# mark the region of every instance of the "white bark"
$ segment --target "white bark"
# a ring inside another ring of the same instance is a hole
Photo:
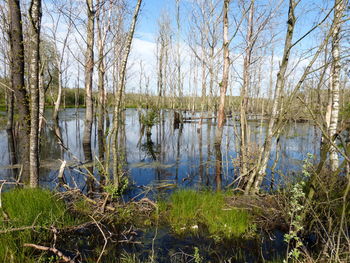
[[[29,11],[30,23],[30,33],[31,37],[30,48],[30,80],[29,78],[31,96],[30,103],[30,116],[31,120],[30,137],[30,187],[37,187],[39,182],[39,142],[38,138],[39,126],[39,61],[40,57],[39,53],[41,18],[41,0],[32,0]]]
[[[329,136],[332,140],[335,135],[337,130],[338,119],[339,113],[339,102],[340,80],[340,52],[339,47],[341,24],[341,17],[343,13],[344,7],[344,0],[335,0],[334,19],[335,24],[334,29],[332,33],[332,55],[333,63],[332,61],[331,84],[331,92],[332,102],[330,111],[329,122]],[[338,155],[334,146],[331,146],[329,151],[330,165],[332,171],[337,171],[339,164]]]
[[[266,172],[267,164],[269,159],[271,148],[273,136],[273,129],[278,116],[278,107],[280,103],[280,98],[283,90],[286,71],[287,70],[290,52],[294,30],[295,23],[296,19],[295,17],[294,10],[297,4],[294,0],[290,0],[289,6],[288,19],[288,25],[285,42],[284,48],[284,52],[277,77],[271,115],[267,129],[264,145],[260,155],[257,171],[256,173],[252,173],[247,183],[245,190],[245,194],[253,193],[257,192],[264,177]]]
[[[113,170],[115,181],[115,186],[118,187],[119,185],[119,170],[117,146],[118,133],[120,118],[121,107],[122,99],[125,83],[126,67],[130,51],[135,29],[138,16],[142,0],[138,0],[134,12],[126,43],[125,46],[125,52],[121,64],[119,75],[119,79],[117,92],[115,94],[114,120],[112,132],[112,137],[113,159]]]

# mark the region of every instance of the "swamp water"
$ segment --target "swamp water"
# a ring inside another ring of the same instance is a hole
[[[174,112],[169,110],[162,111],[160,121],[151,127],[151,132],[147,135],[140,122],[140,112],[135,109],[127,109],[120,133],[121,154],[127,165],[127,172],[129,180],[133,185],[126,195],[125,199],[133,198],[148,191],[147,197],[153,198],[174,188],[216,189],[218,182],[224,188],[235,180],[237,173],[235,166],[239,144],[234,135],[239,129],[238,123],[230,120],[225,124],[221,149],[222,165],[221,179],[217,180],[215,169],[217,154],[214,147],[215,129],[215,119],[204,119],[201,124],[198,119],[185,121],[187,117],[199,117],[199,113],[182,112],[185,122],[177,128],[174,124]],[[157,262],[195,262],[194,251],[195,246],[204,262],[256,262],[262,260],[262,256],[266,259],[271,261],[285,255],[285,245],[282,232],[275,231],[271,237],[263,235],[263,239],[258,241],[251,241],[239,240],[217,244],[210,239],[197,236],[179,237],[171,234],[166,226],[158,229],[150,229],[138,232],[137,240],[142,244],[124,245],[114,253],[119,256],[121,249],[129,254],[136,253],[141,260],[147,260],[153,251]],[[67,160],[67,166],[64,175],[66,181],[72,188],[77,187],[86,192],[86,177],[81,174],[78,161],[84,161],[82,142],[84,126],[84,109],[67,109],[60,112],[59,123],[62,141],[65,149],[59,145],[53,131],[53,125],[50,119],[51,111],[45,112],[48,122],[44,129],[42,137],[40,183],[44,188],[57,189],[59,182],[57,175],[61,164],[60,160]],[[285,131],[280,137],[278,145],[273,144],[269,166],[270,168],[278,157],[273,174],[270,170],[262,186],[267,189],[276,188],[287,179],[299,174],[303,161],[310,154],[318,155],[320,142],[320,134],[313,126],[307,123],[290,123],[285,127]],[[10,164],[8,148],[8,138],[5,130],[0,130],[0,180],[14,180]],[[252,145],[262,145],[264,137],[265,124],[258,121],[249,121]],[[89,239],[95,233],[85,233],[80,237],[71,238],[73,242],[78,242],[88,250],[93,248],[88,245]],[[98,156],[98,142],[97,129],[94,125],[92,140],[93,156]],[[103,262],[113,262],[113,253],[108,253],[111,258]]]

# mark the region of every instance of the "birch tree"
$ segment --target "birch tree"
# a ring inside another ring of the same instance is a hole
[[[97,41],[98,59],[97,63],[98,73],[98,107],[97,111],[98,115],[98,121],[97,125],[99,141],[99,158],[102,159],[104,158],[105,144],[104,124],[106,108],[106,90],[105,85],[106,63],[106,58],[107,52],[105,46],[106,46],[108,37],[110,33],[111,20],[111,16],[113,8],[112,2],[106,7],[107,4],[100,0],[97,0],[96,26],[97,28]]]
[[[86,0],[87,16],[87,25],[86,32],[87,34],[85,60],[85,98],[86,103],[85,120],[84,132],[83,139],[83,143],[84,153],[86,161],[92,161],[91,144],[91,138],[93,118],[93,106],[92,89],[93,79],[94,57],[94,23],[95,19],[94,0]]]
[[[119,73],[119,78],[118,87],[115,96],[114,116],[113,125],[113,129],[111,129],[112,142],[113,154],[113,164],[114,184],[118,189],[120,182],[118,163],[117,141],[118,139],[118,131],[120,123],[120,119],[122,100],[125,83],[126,72],[126,68],[130,52],[132,42],[135,30],[137,20],[141,6],[142,0],[138,0],[135,8],[130,27],[126,40],[123,58],[121,62],[121,67]]]
[[[222,81],[220,84],[220,98],[219,109],[217,114],[218,116],[216,136],[216,144],[221,146],[222,135],[225,118],[225,102],[229,76],[229,67],[230,63],[229,52],[229,42],[228,33],[229,25],[228,16],[228,12],[230,0],[224,0],[223,11],[223,62],[224,60],[223,67],[223,72]]]
[[[284,84],[286,71],[288,66],[290,52],[292,45],[292,41],[295,25],[296,20],[295,13],[295,9],[298,3],[298,2],[294,0],[290,0],[289,3],[288,19],[288,23],[285,41],[283,55],[277,75],[277,79],[276,83],[271,114],[269,122],[267,129],[265,141],[263,147],[261,154],[258,165],[258,169],[257,173],[251,174],[246,186],[245,191],[246,194],[257,191],[264,176],[269,158],[270,152],[273,136],[273,131],[274,125],[277,119],[278,113],[278,108],[282,91]],[[254,187],[252,187],[254,183]]]
[[[277,75],[277,77],[269,122],[266,133],[264,144],[259,154],[256,166],[254,167],[254,171],[250,174],[248,182],[245,189],[245,194],[254,194],[259,191],[259,189],[266,173],[267,164],[269,159],[274,136],[278,137],[280,135],[283,128],[286,123],[283,118],[290,110],[292,104],[304,83],[307,77],[310,73],[315,62],[324,49],[334,29],[334,22],[324,39],[322,39],[318,47],[312,49],[316,50],[308,60],[309,61],[307,65],[304,69],[299,79],[290,93],[287,100],[282,103],[281,98],[282,93],[286,84],[286,71],[290,57],[290,52],[293,47],[308,36],[312,32],[323,24],[329,16],[330,12],[323,17],[320,22],[315,25],[303,35],[293,43],[292,42],[293,34],[296,20],[295,13],[295,9],[299,3],[299,1],[291,0],[289,2],[288,23],[283,55]]]
[[[39,140],[38,136],[39,130],[39,71],[40,49],[40,43],[41,13],[41,0],[31,0],[29,11],[30,27],[30,61],[29,65],[30,69],[30,77],[29,81],[30,85],[30,118],[31,122],[30,131],[30,187],[37,187],[39,182]]]
[[[340,82],[340,72],[341,68],[340,59],[340,37],[341,29],[342,17],[345,7],[345,0],[335,0],[334,9],[334,17],[333,21],[334,27],[332,34],[332,59],[331,76],[330,99],[330,107],[329,120],[330,120],[328,129],[329,137],[336,144],[335,137],[337,130],[339,115],[339,104]],[[331,171],[336,171],[339,165],[338,154],[334,146],[331,144],[329,151],[329,155]]]

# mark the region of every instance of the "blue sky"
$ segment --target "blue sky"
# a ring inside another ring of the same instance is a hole
[[[158,28],[158,20],[161,13],[165,11],[169,14],[169,17],[173,24],[173,28],[175,28],[175,10],[176,0],[143,0],[142,7],[133,42],[133,47],[130,62],[133,65],[130,74],[133,79],[129,81],[131,90],[138,86],[139,66],[140,59],[145,65],[145,69],[147,73],[151,78],[151,86],[155,87],[156,79],[156,58],[155,54],[156,46],[155,41]],[[329,7],[333,5],[333,0],[302,0],[296,11],[298,19],[294,39],[296,39],[310,29],[316,21],[320,20],[324,14],[320,15],[319,10],[323,7],[329,10]],[[275,22],[277,30],[279,41],[275,46],[276,61],[283,51],[282,47],[285,34],[288,9],[288,0],[284,0],[281,10],[281,14]],[[180,0],[181,8],[181,40],[185,48],[188,41],[187,31],[189,26],[188,22],[190,18],[191,7],[193,0]],[[304,40],[295,50],[305,49],[310,46],[316,43],[315,35],[311,36]],[[233,13],[238,17],[242,16],[237,7],[238,0],[231,0],[230,10],[231,10],[230,20],[231,24],[233,20]],[[239,48],[234,45],[239,42],[242,43],[242,38],[237,37],[231,45],[232,53],[240,54],[243,50],[243,45]],[[255,0],[256,5],[263,5],[267,3],[271,3],[275,4],[281,0]],[[129,7],[132,11],[137,0],[128,0]],[[234,64],[239,72],[242,63],[238,61]],[[188,58],[191,54],[187,51],[183,51],[183,56]],[[242,30],[245,31],[246,25],[242,24]],[[230,31],[235,30],[233,23]],[[247,3],[251,2],[248,0],[243,0]],[[274,65],[278,66],[278,60]],[[81,15],[85,15],[84,10]],[[53,0],[47,0],[48,3]],[[209,2],[213,0],[205,0]],[[219,42],[218,46],[222,46]]]
[[[175,29],[175,0],[143,0],[141,12],[135,35],[136,42],[134,50],[136,54],[134,57],[143,59],[146,64],[151,64],[150,69],[154,69],[155,63],[155,56],[150,63],[152,53],[151,50],[151,43],[146,50],[146,41],[154,44],[157,32],[157,23],[160,15],[164,10],[168,13]],[[297,22],[293,42],[303,35],[318,22],[323,18],[325,14],[334,4],[334,0],[302,0],[296,10]],[[277,60],[282,55],[285,33],[287,28],[288,0],[284,0],[280,10],[281,15],[275,19],[275,25],[279,40],[275,46],[275,55]],[[182,26],[181,39],[183,42],[187,42],[187,37],[186,32],[188,28],[188,21],[190,13],[191,0],[180,0],[181,6],[181,28]],[[293,50],[294,54],[299,54],[318,43],[322,37],[317,29],[315,32],[305,39],[297,46]],[[237,7],[238,0],[232,0],[230,5],[231,15],[229,18],[232,24],[234,12],[238,18],[241,14]],[[272,6],[277,4],[280,0],[255,0],[256,6],[272,3]],[[232,52],[240,53],[243,49],[232,48]],[[237,37],[234,41],[241,42],[243,38]],[[246,25],[241,24],[244,31]],[[247,3],[251,2],[248,0],[243,0]],[[233,25],[231,25],[231,30],[234,30]],[[276,61],[276,66],[278,65],[278,61]],[[233,42],[232,47],[236,44]],[[133,3],[137,2],[133,0]],[[147,53],[145,56],[143,53]]]

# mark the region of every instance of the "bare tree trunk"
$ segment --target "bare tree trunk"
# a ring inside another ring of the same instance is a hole
[[[340,34],[341,27],[340,20],[342,16],[344,8],[344,0],[335,0],[334,19],[335,24],[334,29],[332,33],[332,57],[331,82],[331,107],[329,121],[329,138],[333,139],[336,133],[338,121],[339,109],[339,101],[340,79],[340,67],[341,69],[340,60],[340,52],[339,48]],[[332,171],[337,171],[339,164],[338,155],[334,146],[331,145],[329,150],[330,156],[330,166]]]
[[[18,107],[20,127],[19,132],[19,145],[21,145],[20,156],[20,161],[23,167],[22,174],[24,181],[28,180],[30,172],[29,167],[29,149],[30,119],[29,102],[24,83],[24,50],[23,39],[22,22],[20,4],[20,0],[10,0],[8,1],[10,16],[10,44],[11,64],[10,62],[11,70],[11,84],[15,94],[17,107]]]
[[[30,136],[30,187],[37,187],[39,183],[39,141],[38,137],[39,127],[39,71],[40,49],[40,39],[41,17],[41,0],[32,0],[30,6],[29,12],[30,22],[30,40],[31,38],[30,47],[30,79],[29,79],[31,95],[30,104],[31,111],[30,112],[31,123]]]
[[[102,162],[104,158],[105,146],[104,122],[105,118],[105,107],[106,103],[105,94],[105,74],[106,70],[105,61],[104,47],[107,34],[107,28],[102,27],[102,22],[104,18],[105,14],[104,9],[102,13],[101,11],[100,0],[97,0],[97,5],[100,6],[96,19],[98,31],[97,37],[98,37],[97,43],[98,45],[98,95],[99,93],[98,100],[98,122],[97,126],[98,132],[98,138],[99,158]],[[108,25],[109,27],[109,22]]]
[[[10,90],[8,90],[7,99],[7,122],[6,129],[8,136],[8,141],[9,141],[8,145],[10,158],[9,158],[11,166],[17,163],[16,151],[14,137],[14,131],[13,127],[14,119],[14,92]]]
[[[60,61],[58,65],[59,70],[58,83],[58,91],[57,98],[54,104],[53,114],[53,118],[52,116],[54,122],[58,122],[58,114],[61,103],[62,97],[62,80],[61,63]]]
[[[105,138],[104,131],[104,123],[105,117],[104,119],[105,113],[105,92],[104,81],[105,71],[104,62],[99,62],[98,71],[98,91],[99,95],[98,102],[98,127],[99,147],[99,157],[101,162],[104,157],[105,147],[105,143],[104,136]],[[103,60],[99,51],[99,60]]]
[[[229,24],[228,19],[228,11],[230,0],[224,0],[223,15],[223,58],[224,62],[223,71],[223,76],[222,81],[220,85],[220,101],[218,113],[218,117],[217,128],[216,133],[215,144],[219,144],[221,145],[222,136],[222,132],[225,119],[225,111],[224,113],[225,103],[226,93],[228,85],[229,69],[229,65],[230,61],[229,56],[229,49],[228,28]]]
[[[182,105],[181,101],[182,103],[183,92],[181,70],[181,63],[180,44],[180,0],[176,0],[176,15],[177,33],[177,37],[176,52],[177,62],[176,60],[177,72],[177,82],[178,96],[180,99],[180,108]]]
[[[93,110],[92,87],[93,72],[94,60],[94,54],[93,50],[94,46],[94,18],[95,14],[93,9],[94,5],[93,0],[87,0],[87,14],[88,18],[87,27],[87,42],[85,68],[85,90],[86,102],[85,123],[83,139],[83,144],[85,159],[87,161],[92,161],[91,144],[91,139],[93,116]]]
[[[46,90],[44,86],[44,72],[43,74],[44,69],[44,65],[42,65],[41,68],[39,75],[39,128],[38,126],[39,132],[39,149],[40,147],[40,137],[42,130],[44,122],[45,101],[45,94]],[[40,152],[40,149],[39,150]]]
[[[118,159],[117,146],[118,133],[120,118],[122,98],[125,84],[126,67],[130,51],[135,29],[137,19],[142,1],[143,0],[138,0],[134,12],[126,43],[125,46],[125,51],[123,59],[121,63],[121,68],[119,74],[119,79],[117,92],[115,94],[114,122],[112,133],[112,137],[113,159],[114,157],[113,164],[113,170],[115,181],[115,186],[118,187],[120,182],[119,179]]]
[[[287,70],[290,52],[292,45],[292,41],[294,30],[295,23],[296,19],[295,17],[294,10],[298,3],[294,0],[289,0],[288,25],[285,42],[284,48],[284,52],[277,77],[273,102],[271,114],[262,151],[260,157],[258,161],[257,171],[251,174],[246,186],[245,191],[246,194],[252,194],[256,193],[259,189],[266,172],[267,164],[269,159],[271,148],[273,136],[273,131],[274,125],[277,119],[278,113],[278,107],[280,103],[280,98],[283,90],[286,70]]]
[[[206,90],[206,66],[204,60],[204,42],[202,39],[201,56],[202,54],[201,65],[201,95],[202,105],[201,109],[203,112],[203,110],[208,108],[208,104]]]
[[[248,100],[248,92],[250,84],[250,68],[251,60],[253,45],[253,27],[254,5],[255,0],[251,0],[249,12],[248,23],[248,29],[246,38],[247,44],[244,57],[243,74],[243,83],[241,91],[241,96],[240,119],[240,169],[241,167],[240,174],[242,175],[246,175],[248,170],[248,156],[249,148],[248,150],[249,138],[249,133],[247,120]]]
[[[228,85],[229,69],[229,49],[228,28],[229,24],[228,19],[228,12],[230,0],[224,0],[223,11],[223,60],[224,60],[222,81],[220,85],[220,103],[219,105],[217,127],[215,137],[215,155],[216,159],[215,172],[216,187],[217,191],[221,191],[222,173],[222,158],[221,147],[223,128],[225,120],[225,113],[224,111],[225,107],[225,103],[226,93]]]

